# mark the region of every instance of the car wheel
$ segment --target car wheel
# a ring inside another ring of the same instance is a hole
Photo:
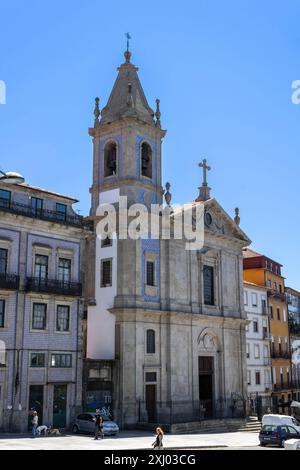
[[[297,444],[296,449],[296,450],[300,450],[300,444]]]
[[[282,439],[280,445],[280,447],[284,448],[285,446],[285,439]]]
[[[78,426],[76,425],[74,425],[72,429],[72,431],[74,434],[78,434],[79,430]]]
[[[263,447],[266,445],[265,443],[261,442],[260,441],[260,446]]]

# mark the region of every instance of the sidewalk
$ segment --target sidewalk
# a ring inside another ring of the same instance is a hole
[[[65,449],[70,450],[94,450],[98,449],[107,450],[134,450],[132,449],[147,450],[152,449],[151,445],[155,436],[151,433],[143,431],[121,431],[117,437],[105,437],[104,440],[95,441],[92,435],[74,435],[39,437],[34,439],[27,434],[12,435],[4,434],[0,434],[0,450],[36,449],[47,450],[61,450]],[[164,448],[172,450],[187,449],[238,447],[257,447],[259,443],[258,438],[258,434],[246,432],[235,432],[233,433],[199,434],[166,434],[164,438]]]

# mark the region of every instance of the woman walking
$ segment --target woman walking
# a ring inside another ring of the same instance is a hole
[[[164,434],[163,430],[159,427],[157,427],[156,430],[156,438],[152,445],[153,445],[154,449],[157,449],[162,450],[163,448],[163,440]]]

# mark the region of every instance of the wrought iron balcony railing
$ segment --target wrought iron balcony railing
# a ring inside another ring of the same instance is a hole
[[[268,297],[271,297],[281,301],[284,302],[286,301],[286,297],[285,293],[277,291],[277,290],[269,288],[267,292]]]
[[[271,353],[271,357],[273,358],[277,358],[290,359],[291,357],[291,352],[281,351],[283,352],[274,351],[276,352],[272,351]]]
[[[44,220],[69,225],[80,227],[86,225],[83,217],[76,214],[73,215],[65,214],[54,211],[43,209],[35,209],[28,205],[12,202],[0,198],[0,211],[3,211],[32,218]]]
[[[5,289],[18,290],[19,288],[19,276],[14,274],[0,274],[0,289]]]
[[[26,281],[26,285],[25,289],[26,291],[58,294],[69,296],[82,296],[82,284],[73,282],[67,282],[59,280],[49,279],[43,279],[31,277],[27,277]]]

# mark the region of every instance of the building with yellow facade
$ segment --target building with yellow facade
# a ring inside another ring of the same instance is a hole
[[[266,287],[267,291],[269,311],[269,321],[271,340],[272,381],[273,386],[272,399],[273,411],[286,413],[290,412],[289,405],[292,399],[292,379],[291,356],[289,336],[288,313],[287,303],[285,293],[284,278],[281,273],[282,265],[275,261],[248,248],[243,253],[244,281],[253,283],[257,285]]]

